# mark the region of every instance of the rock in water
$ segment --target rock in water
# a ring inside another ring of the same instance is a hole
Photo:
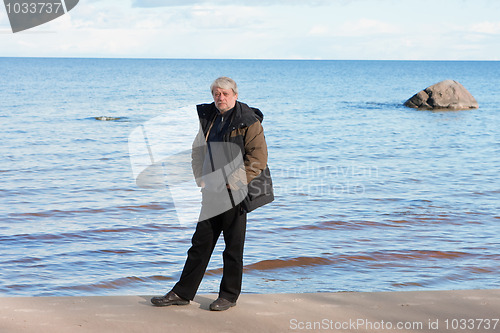
[[[95,120],[104,121],[115,121],[123,119],[123,117],[114,117],[104,116],[100,116],[98,117],[94,117]]]
[[[463,85],[456,81],[452,80],[444,80],[425,89],[419,92],[405,102],[404,105],[411,108],[414,108],[430,110],[440,109],[457,110],[474,109],[479,107],[477,101]]]

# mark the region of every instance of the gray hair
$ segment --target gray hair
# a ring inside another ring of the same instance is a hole
[[[210,87],[212,94],[213,94],[214,89],[218,88],[225,89],[232,89],[235,94],[238,94],[238,88],[236,82],[232,79],[228,77],[219,77],[212,83]]]

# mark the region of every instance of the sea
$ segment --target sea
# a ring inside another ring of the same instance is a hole
[[[239,85],[239,100],[262,111],[276,201],[248,214],[244,262],[243,293],[294,293],[480,289],[500,288],[500,61],[354,61],[29,58],[0,58],[0,180],[0,296],[160,295],[170,290],[180,276],[196,223],[183,220],[180,211],[185,197],[168,184],[151,188],[139,185],[132,155],[131,135],[153,123],[161,134],[160,144],[179,152],[189,148],[197,132],[196,104],[212,102],[209,86],[219,76],[231,76]],[[448,78],[462,83],[479,102],[479,109],[456,111],[424,111],[403,107],[405,100],[426,87]],[[221,237],[199,290],[200,294],[219,292],[224,243]]]

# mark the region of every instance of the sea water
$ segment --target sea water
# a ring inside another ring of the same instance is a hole
[[[13,296],[161,294],[169,290],[180,276],[195,223],[181,223],[170,188],[148,189],[136,185],[129,155],[129,137],[136,129],[161,117],[180,125],[165,131],[165,146],[189,146],[196,133],[196,104],[211,102],[210,83],[219,76],[230,76],[239,83],[239,100],[260,109],[265,115],[263,123],[269,150],[269,164],[274,181],[276,201],[249,214],[245,248],[243,293],[279,293],[499,288],[500,262],[500,128],[499,113],[500,62],[203,60],[0,58],[0,120],[2,128],[0,170],[0,295]],[[421,111],[402,107],[404,101],[419,91],[446,78],[460,81],[478,100],[479,109],[462,111]],[[221,238],[199,291],[217,293],[221,275],[223,242]]]

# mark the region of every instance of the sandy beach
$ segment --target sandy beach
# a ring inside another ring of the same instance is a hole
[[[38,332],[257,332],[322,331],[345,332],[495,332],[500,331],[500,289],[488,290],[381,292],[366,293],[354,292],[295,294],[242,294],[237,306],[224,312],[212,312],[207,309],[217,295],[198,295],[190,305],[160,308],[154,307],[149,302],[150,296],[45,297],[0,297],[0,333]]]

